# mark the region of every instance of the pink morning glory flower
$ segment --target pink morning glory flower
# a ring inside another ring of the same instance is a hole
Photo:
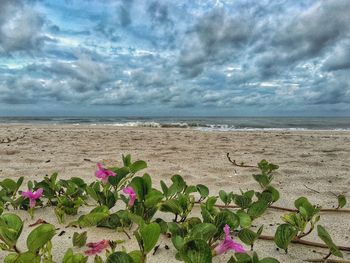
[[[111,176],[116,176],[116,172],[115,174],[114,172],[104,168],[103,167],[101,163],[97,163],[98,169],[95,173],[95,176],[100,179],[103,183],[107,183],[108,182],[108,178]]]
[[[89,249],[83,252],[88,256],[92,256],[100,253],[109,246],[109,241],[104,239],[98,242],[94,242],[88,243],[85,245],[90,248]]]
[[[230,235],[230,227],[226,224],[224,228],[225,235],[225,239],[214,249],[215,255],[219,255],[224,253],[228,251],[229,250],[233,250],[238,253],[242,253],[246,252],[242,245],[232,240],[231,236]]]
[[[41,197],[43,192],[43,188],[36,189],[38,190],[36,191],[30,191],[30,190],[22,192],[21,196],[26,197],[29,199],[29,204],[30,208],[31,208],[35,207],[36,203],[36,200],[40,198]]]
[[[131,208],[133,206],[136,199],[137,198],[136,193],[133,189],[133,188],[129,186],[130,187],[127,187],[123,189],[123,193],[128,194],[129,196],[129,200],[128,204]]]

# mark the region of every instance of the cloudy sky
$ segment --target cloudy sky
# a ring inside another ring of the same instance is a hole
[[[350,115],[350,0],[258,0],[45,0],[0,0],[0,115],[256,115]]]

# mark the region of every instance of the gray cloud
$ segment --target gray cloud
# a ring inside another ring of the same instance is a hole
[[[178,62],[181,72],[192,78],[198,76],[203,70],[206,64],[221,64],[234,59],[239,51],[238,49],[243,47],[247,42],[252,33],[252,26],[251,22],[244,18],[238,17],[232,17],[223,10],[215,10],[199,19],[198,23],[187,34],[184,48],[181,50]]]
[[[32,9],[31,7],[21,1],[13,0],[0,0],[0,53],[9,53],[15,51],[27,51],[39,49],[42,43],[45,39],[41,32],[44,21],[40,14]]]
[[[349,70],[350,68],[350,38],[346,39],[348,40],[343,41],[340,43],[335,47],[333,52],[328,55],[326,60],[324,63],[323,67],[326,71],[345,70]]]
[[[248,0],[234,1],[221,1],[222,5],[214,6],[215,2],[164,1],[91,0],[84,2],[84,8],[90,5],[97,10],[88,10],[82,15],[76,9],[83,0],[73,0],[55,11],[50,4],[42,8],[57,12],[57,17],[64,17],[67,11],[72,18],[72,27],[64,21],[52,22],[34,7],[47,4],[45,0],[32,4],[27,1],[0,0],[0,56],[8,61],[0,65],[0,103],[11,104],[70,103],[77,106],[101,107],[105,106],[131,108],[137,107],[174,108],[212,109],[230,111],[242,108],[254,110],[291,111],[306,109],[347,109],[350,102],[350,19],[348,15],[350,4],[348,0],[306,1],[252,1]]]

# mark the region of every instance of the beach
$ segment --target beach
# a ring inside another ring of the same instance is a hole
[[[231,158],[249,165],[255,165],[263,158],[281,167],[275,174],[273,185],[281,192],[281,198],[275,205],[293,208],[294,200],[300,196],[305,196],[313,203],[329,209],[337,205],[335,194],[344,194],[350,199],[350,131],[235,131],[223,132],[213,131],[207,132],[181,128],[118,127],[99,125],[12,125],[2,124],[0,128],[0,140],[7,138],[13,139],[20,137],[17,141],[0,144],[0,179],[25,177],[25,183],[29,180],[41,180],[43,176],[58,172],[60,178],[80,177],[89,182],[93,182],[97,161],[107,166],[121,165],[121,155],[130,153],[134,160],[140,159],[147,162],[148,167],[145,171],[152,176],[154,187],[160,189],[159,181],[163,180],[169,184],[171,175],[179,174],[190,184],[203,184],[209,187],[211,195],[217,195],[220,189],[238,194],[240,189],[245,190],[250,189],[261,190],[251,175],[259,171],[254,168],[244,168],[234,167],[228,160],[225,154],[230,153]],[[84,231],[59,225],[52,210],[45,208],[36,210],[34,220],[30,219],[26,211],[15,211],[25,220],[24,237],[32,229],[27,226],[41,217],[58,228],[57,232],[66,231],[60,236],[56,235],[53,239],[55,260],[60,261],[65,251],[72,246],[71,237],[75,231]],[[258,241],[255,249],[261,257],[272,256],[283,262],[301,262],[306,259],[321,258],[328,253],[324,249],[291,244],[288,256],[282,251],[277,251],[274,243],[270,241]],[[326,227],[337,245],[350,246],[350,214],[332,213],[322,213],[320,224]],[[126,240],[118,249],[124,246],[130,251],[137,248],[135,241],[128,241],[124,234],[105,229],[90,228],[88,232],[88,241],[97,241],[105,238]],[[159,249],[155,255],[149,255],[148,262],[168,262],[178,262],[174,257],[175,250],[169,238],[161,237]],[[253,224],[257,226],[264,224],[264,235],[272,235],[278,225],[282,222],[280,218],[285,212],[270,210]],[[214,262],[228,262],[231,252],[214,259]],[[314,232],[307,240],[321,242]],[[25,238],[19,242],[19,248],[25,249]],[[344,252],[344,258],[350,260],[350,252]],[[0,251],[0,260],[6,254]],[[169,251],[164,248],[165,244],[169,245]],[[89,210],[85,208],[79,214]]]

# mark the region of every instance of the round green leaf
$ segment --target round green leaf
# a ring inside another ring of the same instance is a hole
[[[137,161],[130,165],[130,168],[131,172],[135,173],[143,169],[147,168],[147,165],[145,161],[140,160],[138,161]]]
[[[20,217],[14,214],[4,214],[0,216],[0,237],[5,243],[11,247],[13,247],[16,243],[22,231],[23,227],[23,223]]]
[[[210,223],[202,223],[195,225],[192,229],[190,233],[191,238],[194,239],[202,239],[206,241],[214,235],[216,231],[216,226]]]
[[[34,253],[35,253],[41,248],[49,241],[50,241],[55,234],[55,228],[53,225],[49,224],[42,224],[36,228],[28,235],[27,240],[27,244],[28,250]]]
[[[194,239],[196,240],[191,240],[185,243],[181,249],[180,252],[181,257],[185,262],[186,263],[211,263],[212,261],[212,253],[210,248],[207,243],[203,240],[199,239]]]
[[[115,262],[122,263],[134,263],[133,258],[131,256],[124,252],[115,252],[111,254],[108,257],[106,262],[109,263],[117,263]]]
[[[292,240],[293,240],[296,235],[298,231],[295,228],[288,224],[281,224],[283,225],[279,225],[276,231],[274,238],[274,240],[277,246],[282,249],[287,250],[288,246]]]
[[[250,245],[254,244],[255,240],[259,237],[258,236],[256,233],[249,229],[243,229],[239,231],[238,236],[242,242],[246,244],[246,245]]]
[[[197,187],[197,190],[201,197],[202,198],[204,199],[205,198],[209,195],[209,190],[207,186],[201,184],[197,184],[196,189]]]
[[[140,232],[141,236],[143,241],[144,249],[147,253],[151,251],[156,244],[159,238],[161,230],[159,225],[156,223],[151,223],[151,224],[141,227]]]
[[[253,220],[259,217],[265,212],[268,207],[268,203],[263,199],[260,200],[255,202],[249,207],[247,212]]]
[[[251,219],[249,215],[245,212],[242,210],[240,210],[236,212],[236,213],[239,218],[239,223],[242,228],[249,228],[251,225],[252,220]]]
[[[26,263],[30,262],[31,263],[40,263],[41,261],[41,257],[29,251],[24,253],[18,254],[12,254],[8,255],[4,260],[4,263]]]

